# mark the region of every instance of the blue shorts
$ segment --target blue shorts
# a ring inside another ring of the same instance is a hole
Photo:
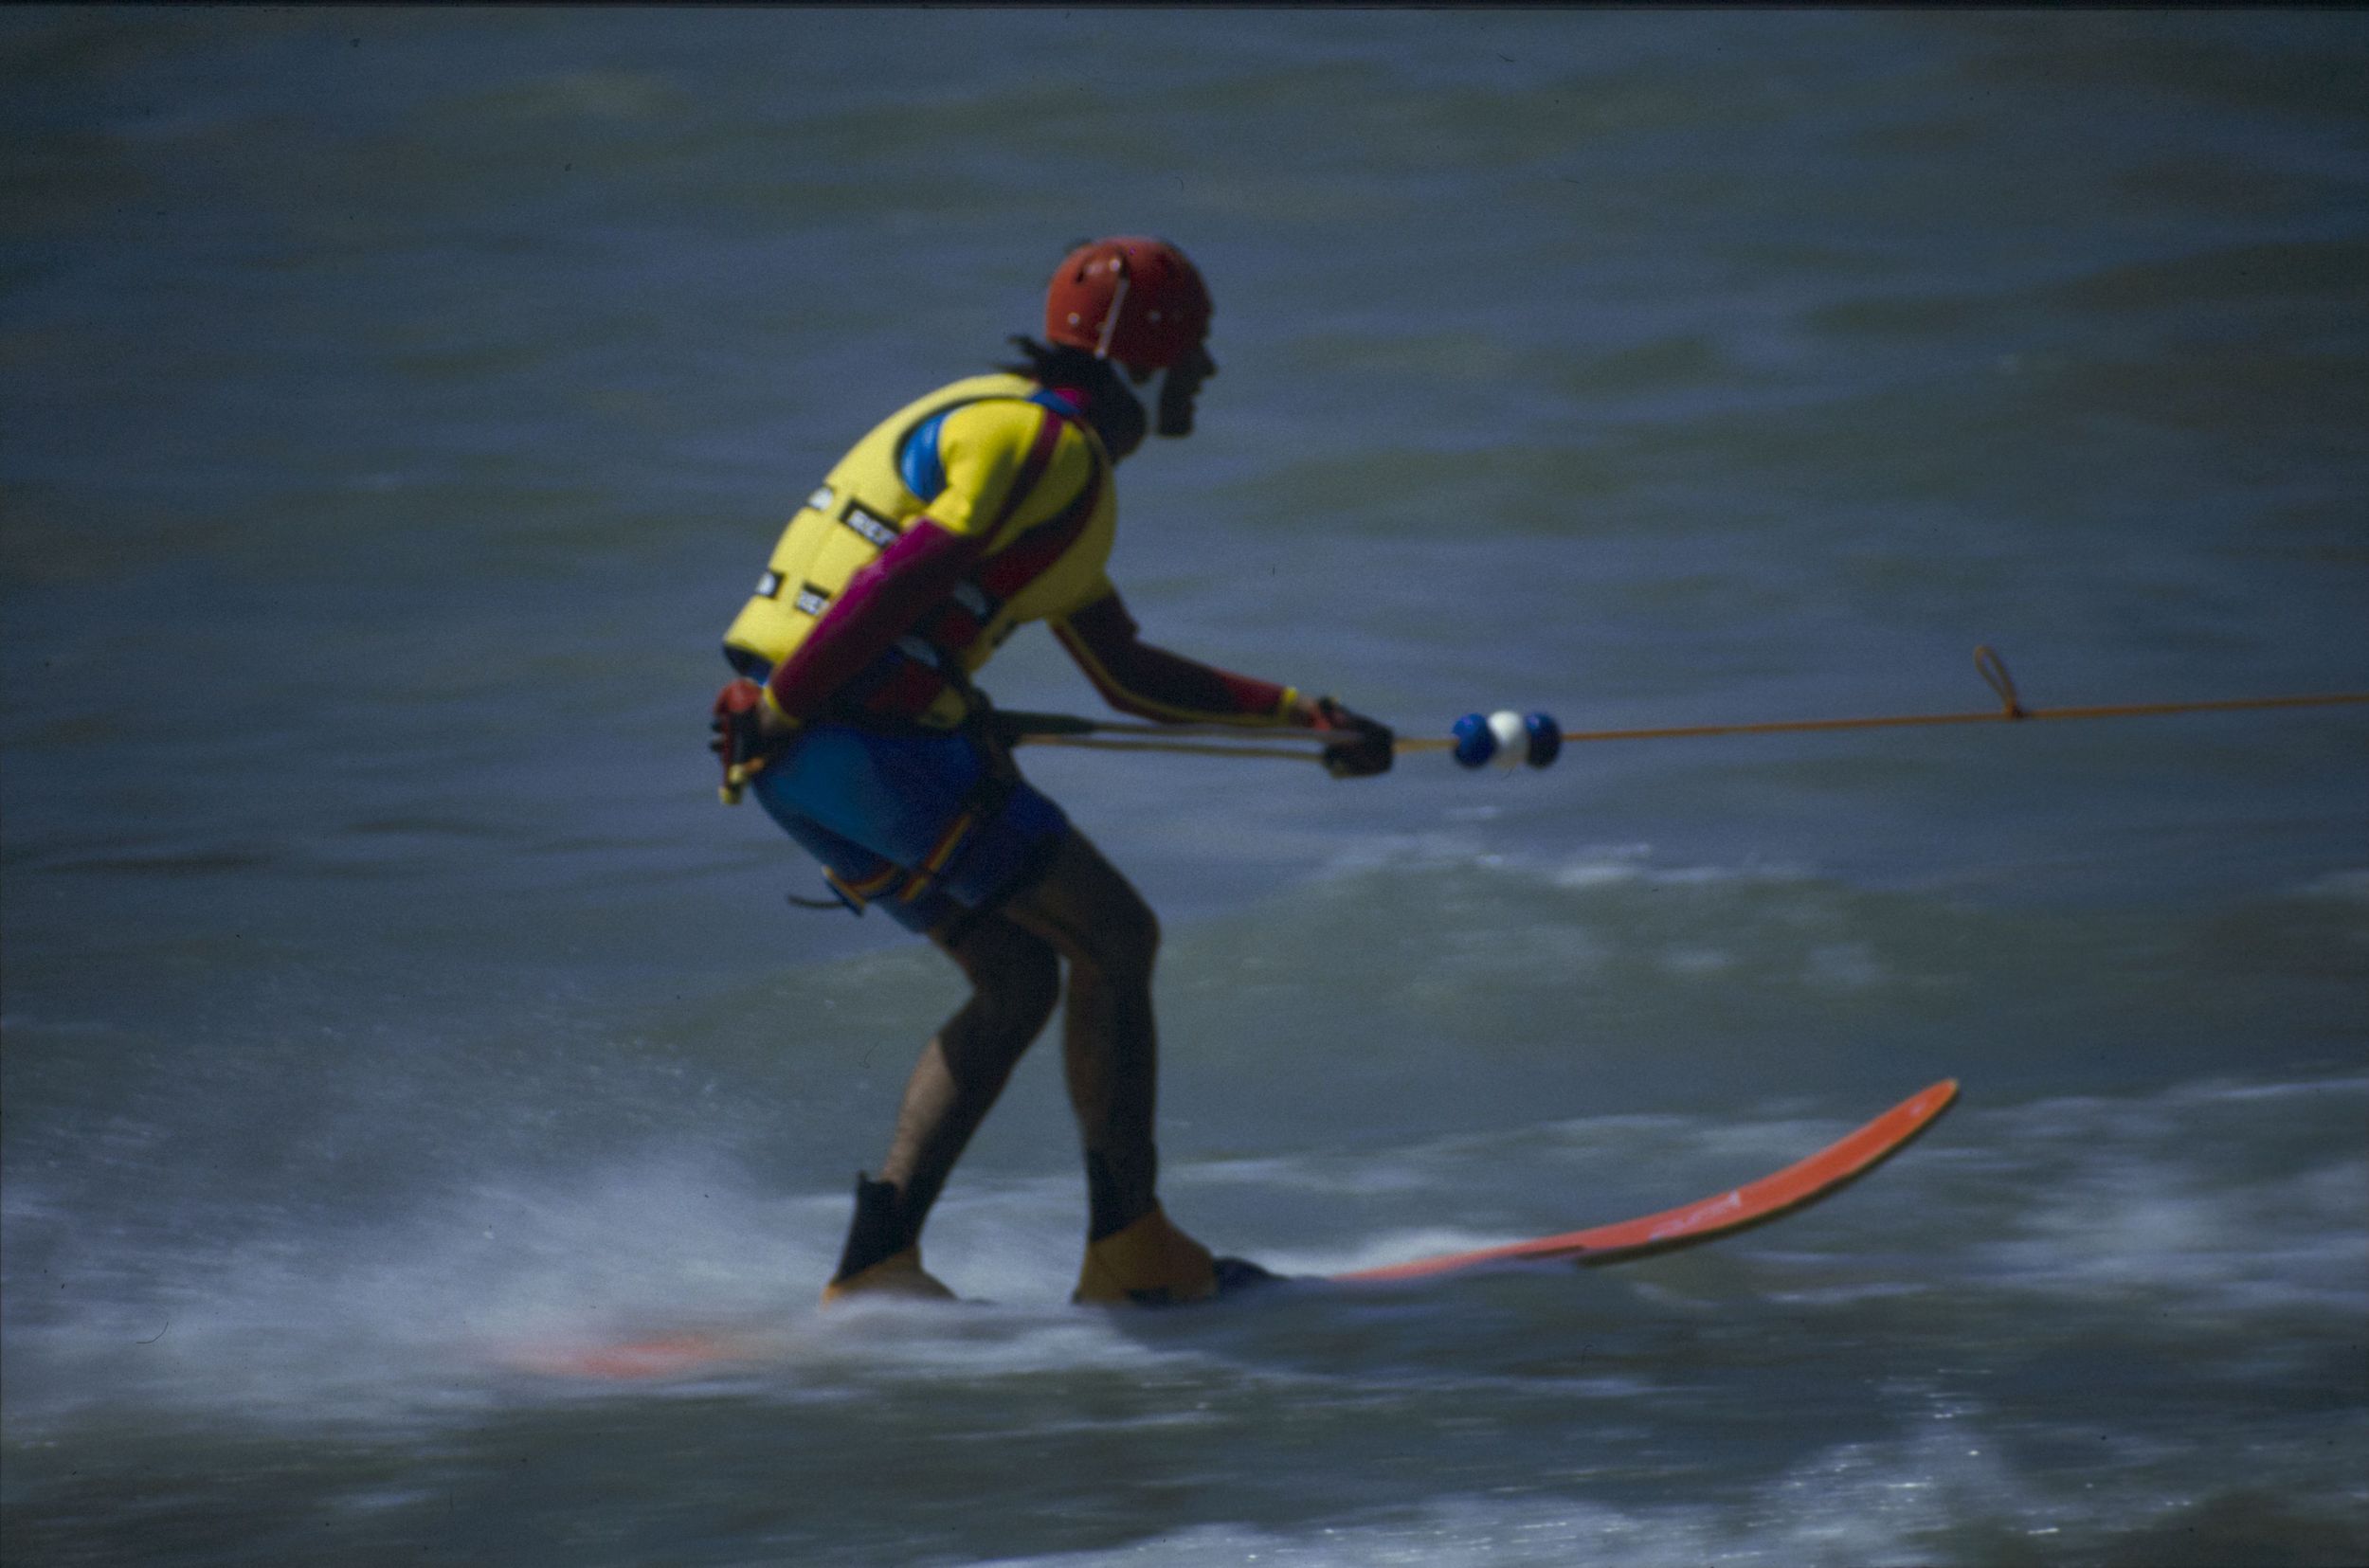
[[[859,910],[874,903],[913,931],[929,932],[967,912],[992,910],[1039,872],[1070,827],[1064,812],[964,732],[870,730],[820,721],[810,725],[750,783],[753,794],[776,822],[822,863],[831,886]]]

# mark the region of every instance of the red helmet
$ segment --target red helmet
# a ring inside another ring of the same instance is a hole
[[[1048,342],[1078,348],[1140,369],[1166,369],[1203,342],[1212,313],[1211,299],[1198,271],[1180,250],[1161,239],[1124,236],[1093,241],[1076,248],[1060,262],[1047,293],[1045,332]]]

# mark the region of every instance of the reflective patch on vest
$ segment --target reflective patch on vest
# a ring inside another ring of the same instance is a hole
[[[886,519],[865,509],[860,502],[851,502],[848,514],[843,520],[848,527],[877,548],[884,549],[899,537],[897,529]]]
[[[898,639],[894,647],[908,658],[941,673],[945,672],[945,656],[938,647],[920,637],[909,634]]]
[[[810,616],[820,616],[832,598],[830,593],[811,583],[807,583],[800,589],[793,602],[795,608]]]
[[[805,503],[806,508],[819,512],[827,513],[832,509],[836,496],[828,483],[821,486],[808,496]]]
[[[977,584],[967,580],[956,584],[949,597],[984,623],[992,618],[997,605]]]
[[[769,599],[777,597],[784,584],[785,580],[779,572],[769,569],[759,580],[755,592],[758,597]]]

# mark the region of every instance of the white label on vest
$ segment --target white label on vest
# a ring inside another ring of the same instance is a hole
[[[884,549],[899,536],[896,529],[884,518],[869,512],[859,502],[851,502],[848,514],[844,520],[846,525],[877,548]]]
[[[811,616],[820,616],[830,601],[830,594],[810,583],[802,587],[793,602],[795,608]]]

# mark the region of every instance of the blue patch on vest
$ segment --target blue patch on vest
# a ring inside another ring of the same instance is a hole
[[[925,503],[934,500],[945,489],[947,481],[938,451],[940,430],[947,416],[954,410],[949,407],[927,419],[907,437],[900,452],[898,463],[901,480],[911,493]]]
[[[947,482],[938,449],[941,428],[947,417],[967,404],[959,404],[939,411],[917,425],[905,439],[897,458],[900,478],[910,492],[926,504],[933,500],[945,490]],[[1041,388],[1025,400],[1071,420],[1083,420],[1082,411],[1049,389]]]

